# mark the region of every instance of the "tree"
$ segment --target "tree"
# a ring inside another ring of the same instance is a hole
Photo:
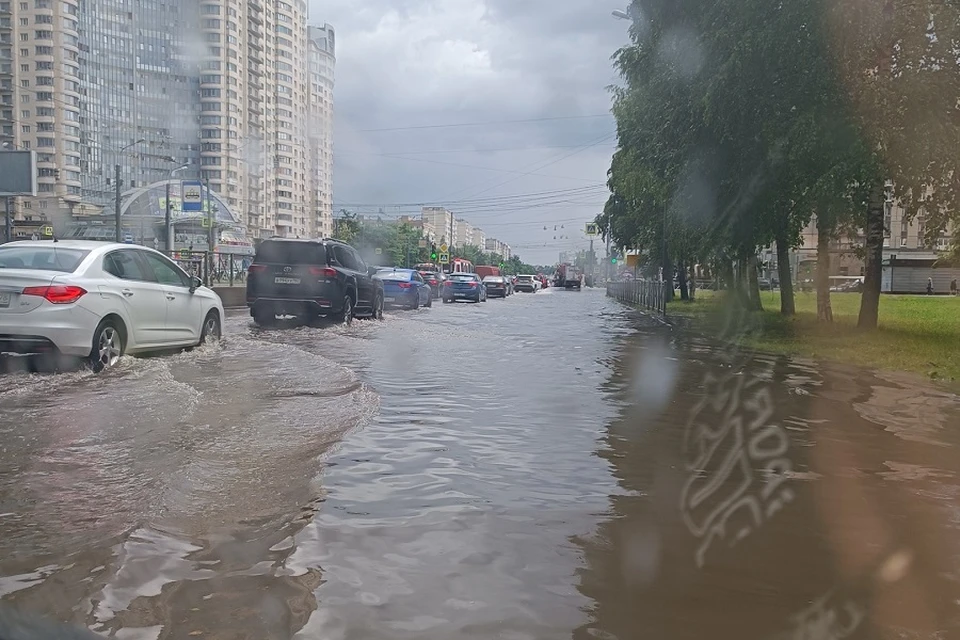
[[[357,215],[341,208],[339,217],[334,220],[334,238],[349,244],[353,242],[358,237],[361,225]]]
[[[960,41],[960,5],[942,0],[912,0],[903,3],[884,0],[841,0],[828,5],[827,20],[831,33],[831,53],[846,86],[853,113],[870,149],[874,150],[879,171],[869,187],[870,194],[864,226],[867,234],[865,286],[858,325],[866,329],[877,327],[880,295],[880,258],[882,254],[883,204],[886,179],[892,181],[892,196],[906,207],[908,216],[925,215],[928,241],[940,234],[951,222],[960,224],[960,102],[960,63],[957,52]]]

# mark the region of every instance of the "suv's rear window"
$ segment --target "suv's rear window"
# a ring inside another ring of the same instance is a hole
[[[382,280],[393,281],[411,281],[411,272],[382,271],[376,274],[376,277]]]
[[[319,243],[271,241],[265,241],[258,247],[254,262],[265,263],[300,265],[323,265],[327,264],[325,246]]]
[[[48,246],[14,246],[0,247],[0,268],[55,271],[70,273],[74,272],[83,260],[90,253],[86,250],[61,248],[52,245]]]

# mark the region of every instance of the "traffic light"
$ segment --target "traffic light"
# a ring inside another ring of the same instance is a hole
[[[436,261],[438,257],[438,254],[436,244],[432,244],[431,246],[431,250],[430,257],[431,261]]]
[[[614,265],[616,265],[618,261],[619,260],[615,257],[612,257],[611,259],[611,263]]]

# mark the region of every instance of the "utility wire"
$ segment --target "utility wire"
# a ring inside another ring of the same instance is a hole
[[[397,127],[365,129],[355,130],[364,133],[432,129],[495,125],[504,124],[532,123],[541,122],[611,117],[611,112],[601,114],[597,114],[570,116],[560,116],[510,120],[488,121],[481,121],[461,123],[442,124],[420,125]]]

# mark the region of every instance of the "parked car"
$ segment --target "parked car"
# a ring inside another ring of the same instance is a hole
[[[526,292],[535,293],[540,290],[541,284],[535,275],[518,275],[515,286],[515,290],[518,292]]]
[[[444,278],[442,273],[429,271],[419,271],[419,273],[425,282],[430,286],[433,298],[438,298],[440,295]]]
[[[319,317],[330,317],[339,322],[350,324],[355,317],[363,316],[381,319],[384,305],[383,281],[373,277],[377,270],[366,266],[357,251],[347,244],[331,239],[300,239],[272,238],[262,242],[248,271],[246,290],[246,302],[254,321],[261,326],[272,324],[278,315],[291,315],[308,322]]]
[[[487,298],[485,285],[476,273],[454,273],[450,274],[444,285],[442,298],[444,303],[450,303],[456,300],[471,300],[474,302],[485,302]]]
[[[224,312],[220,297],[157,250],[128,244],[73,240],[51,241],[13,241],[0,246],[0,351],[22,354],[37,354],[57,367],[63,358],[87,360],[96,372],[115,365],[121,356],[195,346],[221,338]]]
[[[488,296],[505,298],[508,294],[508,287],[506,279],[501,276],[487,276],[482,279]]]
[[[416,309],[422,305],[431,308],[433,298],[431,286],[427,283],[417,271],[410,269],[382,269],[374,276],[382,281],[384,292],[384,304],[391,306],[401,306],[411,309]]]

